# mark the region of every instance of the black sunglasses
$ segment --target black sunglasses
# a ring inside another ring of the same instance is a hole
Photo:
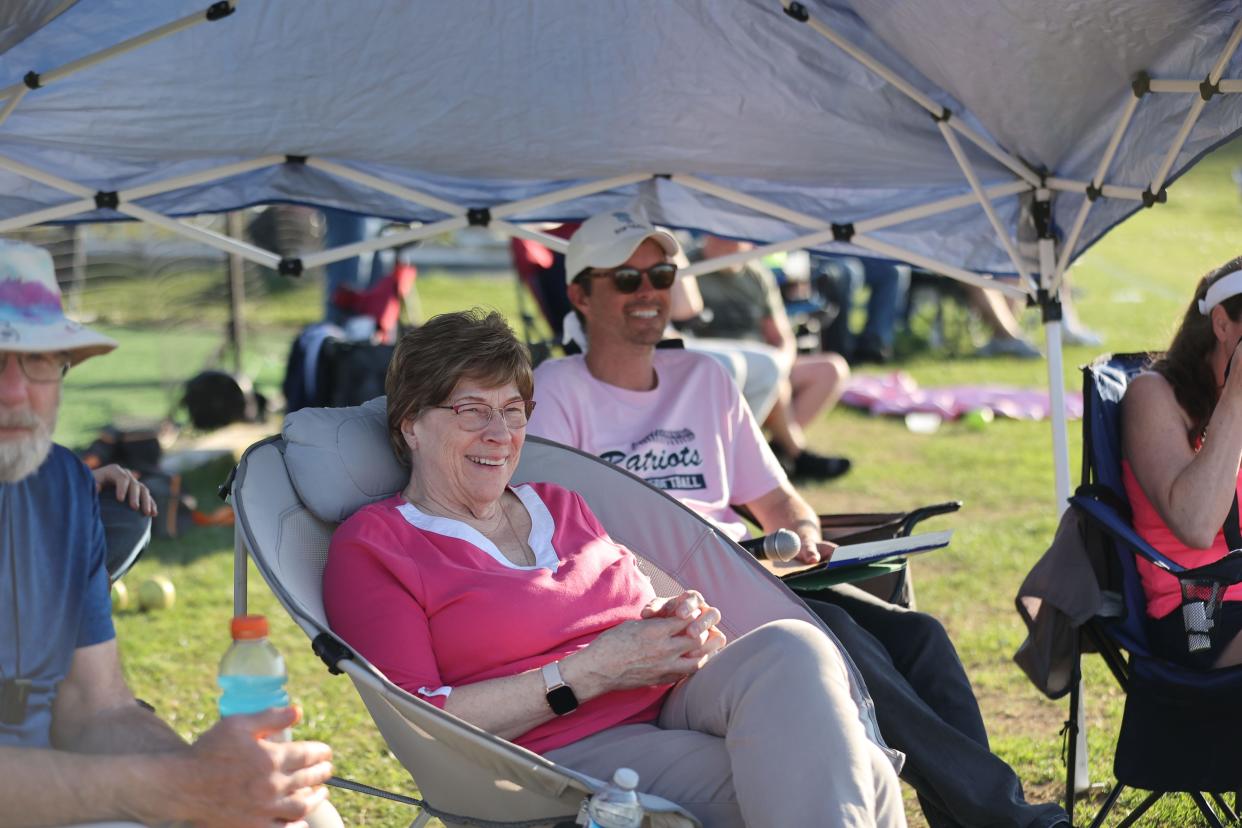
[[[653,289],[660,290],[666,290],[670,288],[675,280],[677,272],[677,264],[666,262],[654,265],[644,270],[631,267],[620,267],[609,270],[590,273],[592,278],[611,277],[615,288],[619,293],[626,294],[635,293],[641,285],[645,273]]]

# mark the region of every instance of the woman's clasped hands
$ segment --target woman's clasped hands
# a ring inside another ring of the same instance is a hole
[[[573,658],[578,659],[587,679],[601,692],[673,683],[696,673],[726,642],[726,636],[716,627],[721,619],[720,610],[709,605],[698,591],[688,591],[674,597],[653,599],[641,612],[641,619],[623,623],[605,632]]]

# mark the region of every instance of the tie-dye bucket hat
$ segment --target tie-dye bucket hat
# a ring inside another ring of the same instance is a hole
[[[61,292],[55,276],[52,258],[46,250],[30,244],[0,239],[0,351],[21,352],[66,352],[74,365],[89,357],[109,352],[117,346],[116,342],[69,319],[63,313]]]

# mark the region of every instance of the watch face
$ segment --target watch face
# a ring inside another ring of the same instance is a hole
[[[550,707],[556,715],[564,715],[573,711],[578,707],[578,701],[572,690],[568,686],[562,685],[550,690],[545,694]]]

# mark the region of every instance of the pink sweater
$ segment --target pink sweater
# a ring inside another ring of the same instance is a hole
[[[462,522],[425,514],[398,496],[364,507],[342,524],[333,536],[324,576],[324,605],[333,630],[397,685],[442,708],[453,687],[528,671],[582,649],[604,630],[637,617],[655,593],[628,550],[611,540],[578,494],[551,484],[537,483],[513,488],[533,520],[529,541],[538,565],[526,568],[509,562],[487,538]],[[616,725],[654,721],[669,687],[665,685],[609,693],[582,703],[578,710],[535,727],[513,741],[535,752],[547,752]]]
[[[1157,550],[1177,563],[1188,568],[1195,568],[1215,561],[1225,556],[1229,550],[1222,531],[1218,530],[1209,549],[1193,549],[1182,543],[1163,520],[1140,486],[1128,461],[1122,461],[1123,481],[1132,512],[1132,524],[1135,531]],[[1162,618],[1175,610],[1181,603],[1180,583],[1175,576],[1140,557],[1136,562],[1147,600],[1147,615],[1153,618]],[[1223,600],[1242,601],[1242,584],[1228,587]],[[1242,479],[1237,490],[1242,498]]]

